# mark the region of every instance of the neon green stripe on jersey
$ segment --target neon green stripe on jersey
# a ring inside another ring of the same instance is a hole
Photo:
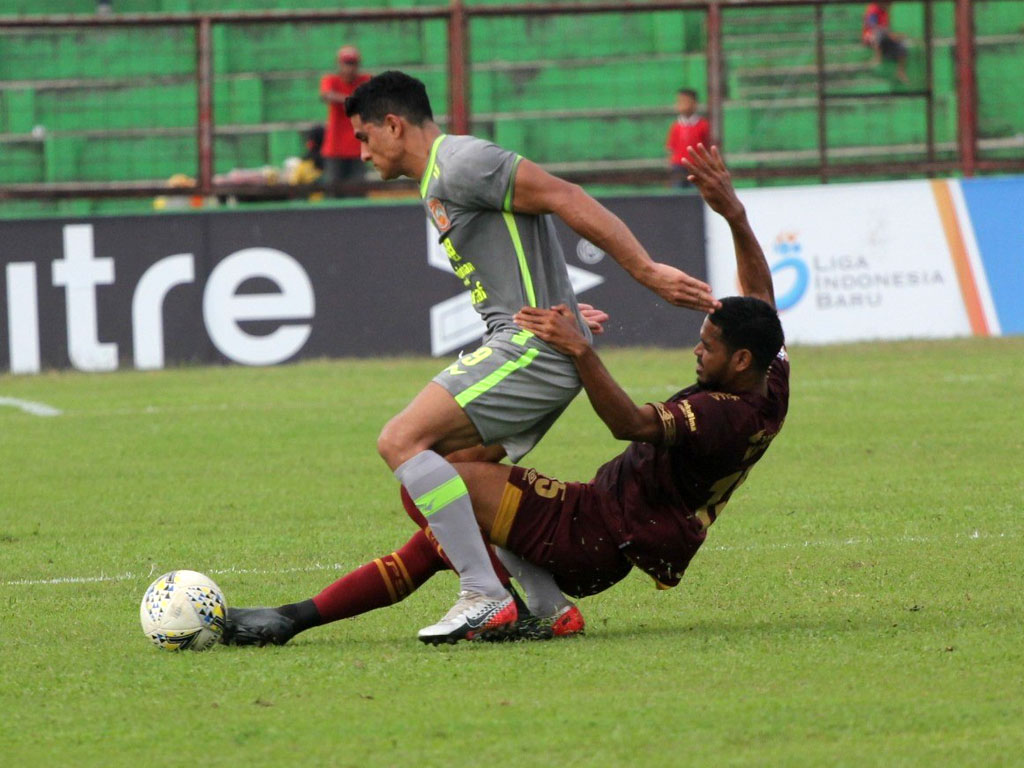
[[[514,215],[510,212],[504,212],[503,216],[511,237],[514,248],[516,252],[521,274],[524,290],[529,306],[536,307],[537,305],[531,276],[515,219]]]
[[[461,477],[457,476],[415,499],[414,504],[426,517],[442,509],[457,499],[468,494],[468,490]]]
[[[516,344],[521,346],[525,345],[527,341],[535,335],[533,332],[526,330],[522,330],[511,337],[511,341]]]
[[[503,211],[510,212],[512,211],[512,201],[513,197],[516,174],[519,164],[523,158],[517,155],[513,165],[503,206]]]
[[[528,366],[539,353],[540,349],[529,349],[524,354],[514,361],[509,361],[483,379],[474,384],[455,397],[456,401],[460,407],[464,407],[469,403],[498,384],[514,372]]]
[[[446,138],[446,134],[441,134],[434,142],[431,148],[427,165],[424,173],[421,179],[420,186],[421,197],[425,198],[430,179],[433,172],[436,161],[436,156],[441,143]]]

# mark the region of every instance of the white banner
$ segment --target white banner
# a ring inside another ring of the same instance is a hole
[[[927,180],[745,190],[739,192],[754,231],[772,267],[776,297],[789,343],[811,343],[925,337],[935,338],[970,335],[971,329],[934,193]],[[729,227],[720,216],[706,211],[709,279],[717,297],[738,294],[734,252]]]

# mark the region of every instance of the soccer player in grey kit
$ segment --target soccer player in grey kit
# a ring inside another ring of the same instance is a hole
[[[489,540],[550,573],[559,588],[577,598],[608,590],[635,567],[652,577],[660,589],[676,586],[732,496],[781,431],[788,411],[790,370],[781,324],[775,308],[771,272],[717,148],[691,147],[686,164],[690,178],[710,208],[727,220],[733,237],[741,296],[722,298],[721,306],[705,318],[695,349],[697,381],[664,401],[637,405],[611,377],[567,306],[521,308],[514,319],[573,360],[593,408],[615,437],[631,442],[621,454],[601,466],[590,483],[562,482],[531,468],[484,462],[457,462],[455,466],[470,492],[477,521]],[[404,507],[420,528],[400,549],[356,568],[309,599],[272,608],[230,609],[222,642],[240,645],[283,644],[302,631],[400,602],[438,572],[451,568],[426,521],[407,494],[403,496]],[[582,617],[575,608],[545,623],[529,616],[503,637],[542,639],[578,635],[583,629]]]
[[[345,107],[362,147],[362,160],[372,162],[384,180],[404,176],[419,179],[422,201],[457,276],[470,288],[473,304],[488,326],[483,346],[448,366],[384,427],[377,442],[380,453],[422,513],[460,578],[460,599],[441,621],[418,632],[424,642],[449,641],[514,624],[518,614],[516,604],[496,573],[476,521],[467,487],[450,461],[519,459],[532,449],[582,387],[573,360],[514,323],[513,316],[520,308],[565,305],[588,340],[591,333],[575,297],[550,215],[557,215],[574,231],[612,256],[633,278],[673,305],[709,312],[717,308],[708,285],[669,265],[653,261],[622,221],[575,185],[554,177],[523,157],[471,136],[446,136],[435,122],[423,83],[403,73],[390,70],[372,78],[347,99]],[[536,616],[554,616],[572,607],[547,572],[505,551],[498,551],[503,563],[527,591],[527,607]]]

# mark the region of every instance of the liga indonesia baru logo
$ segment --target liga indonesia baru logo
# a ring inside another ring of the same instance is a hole
[[[783,232],[777,235],[771,249],[773,254],[780,259],[770,267],[774,283],[785,290],[776,299],[777,309],[781,312],[790,309],[800,302],[806,293],[810,282],[810,269],[802,257],[802,248],[797,232]]]

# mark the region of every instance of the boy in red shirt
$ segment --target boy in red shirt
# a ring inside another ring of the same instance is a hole
[[[871,62],[872,66],[880,64],[883,57],[897,63],[897,78],[904,83],[908,82],[906,71],[907,48],[903,42],[905,35],[893,32],[890,25],[889,10],[890,2],[869,3],[865,10],[862,29],[862,42],[874,50],[874,55]]]
[[[324,186],[331,192],[340,183],[362,177],[364,168],[360,156],[361,148],[344,108],[344,102],[359,86],[370,79],[370,75],[359,73],[360,53],[355,46],[345,45],[337,53],[338,73],[324,75],[320,84],[320,97],[328,106],[328,117],[322,150],[324,168],[322,179]]]
[[[676,101],[677,120],[670,127],[666,141],[666,146],[670,168],[670,185],[677,188],[685,188],[691,186],[687,180],[688,171],[683,164],[683,160],[687,158],[687,147],[701,145],[710,146],[710,131],[708,121],[696,113],[697,95],[695,90],[688,88],[682,88],[677,92]]]

